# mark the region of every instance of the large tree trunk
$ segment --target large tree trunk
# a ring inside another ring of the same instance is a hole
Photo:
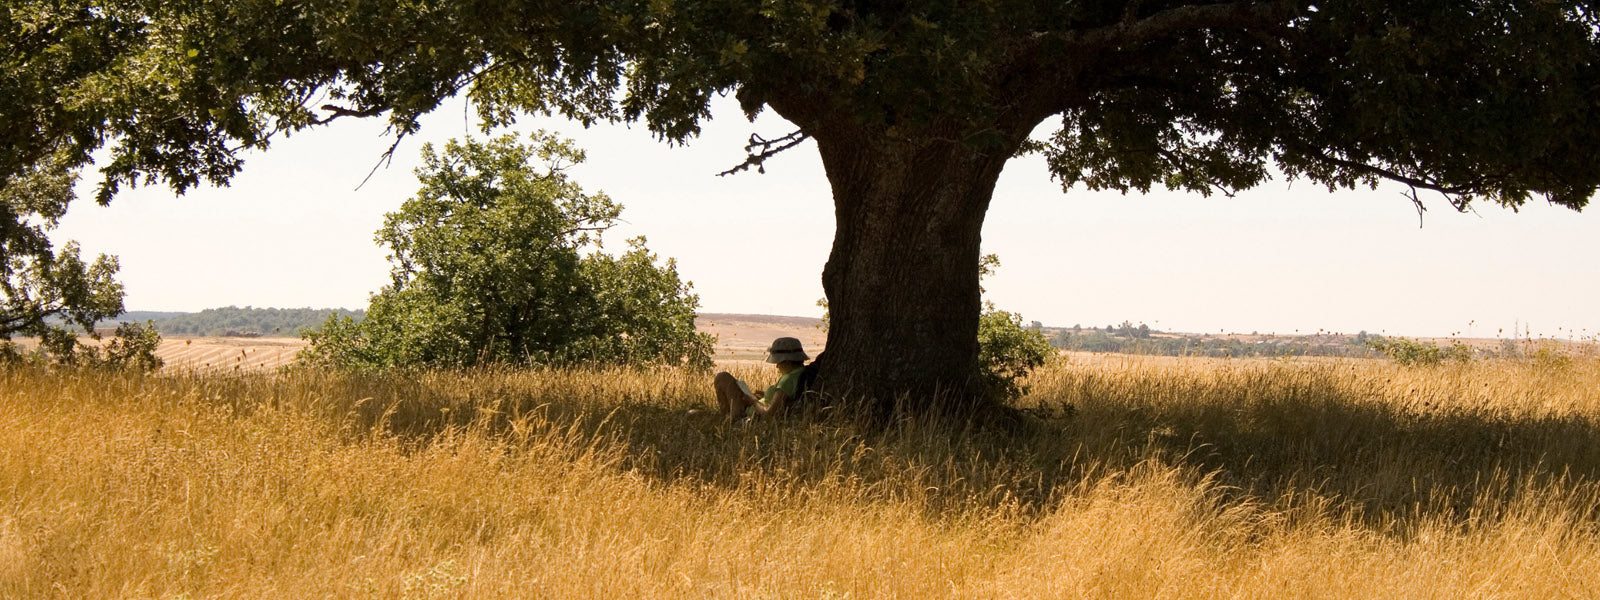
[[[835,242],[822,276],[830,313],[827,348],[819,363],[818,388],[832,396],[870,404],[879,411],[897,408],[917,412],[966,408],[981,400],[976,330],[981,309],[978,268],[982,225],[999,173],[1025,135],[978,145],[935,130],[900,135],[834,130],[814,132],[835,197],[837,227]]]

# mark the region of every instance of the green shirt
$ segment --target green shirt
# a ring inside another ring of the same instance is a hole
[[[781,375],[777,382],[768,388],[761,402],[764,407],[770,407],[771,403],[777,392],[781,391],[785,394],[786,401],[791,403],[796,399],[800,377],[805,367],[798,367],[785,374]]]

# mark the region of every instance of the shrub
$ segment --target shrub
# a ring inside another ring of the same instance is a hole
[[[1528,355],[1528,359],[1539,369],[1560,370],[1568,368],[1572,365],[1572,359],[1553,343],[1545,343]]]
[[[1437,366],[1446,361],[1465,362],[1472,360],[1473,352],[1471,348],[1459,342],[1453,342],[1443,349],[1431,342],[1419,341],[1403,338],[1391,338],[1377,337],[1368,341],[1367,345],[1402,365]]]
[[[1011,399],[1019,396],[1026,390],[1018,381],[1033,370],[1049,363],[1056,355],[1055,349],[1040,330],[1023,327],[1021,314],[996,309],[991,302],[980,317],[978,332],[979,357],[985,389],[991,396],[1002,399]]]

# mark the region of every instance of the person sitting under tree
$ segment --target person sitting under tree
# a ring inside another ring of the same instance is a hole
[[[804,351],[799,339],[791,337],[782,337],[774,340],[767,350],[766,362],[775,364],[780,374],[778,381],[764,391],[750,392],[748,386],[727,372],[718,372],[714,379],[714,387],[720,412],[732,423],[743,419],[780,413],[800,396],[806,361],[810,358]]]

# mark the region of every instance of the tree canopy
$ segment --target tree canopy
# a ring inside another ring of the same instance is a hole
[[[265,146],[274,137],[338,119],[386,115],[398,135],[414,131],[419,117],[453,94],[466,93],[489,128],[529,113],[556,113],[582,121],[639,121],[669,142],[692,138],[716,94],[734,94],[748,114],[771,109],[798,127],[788,135],[752,138],[750,166],[805,139],[815,140],[834,191],[838,233],[822,279],[832,307],[832,327],[820,383],[873,381],[870,394],[970,387],[977,376],[977,268],[981,226],[999,171],[1018,152],[1041,152],[1064,187],[1143,191],[1157,185],[1206,193],[1252,187],[1275,173],[1340,189],[1397,180],[1417,192],[1438,192],[1459,210],[1480,199],[1514,208],[1536,197],[1577,209],[1587,204],[1600,180],[1596,7],[1580,0],[1330,0],[1080,0],[587,0],[352,2],[173,0],[64,1],[20,0],[0,18],[0,95],[0,186],[46,160],[82,167],[97,148],[110,145],[99,200],[105,202],[123,184],[165,182],[180,191],[202,182],[225,183],[240,167],[240,150]],[[1058,121],[1055,135],[1030,140],[1037,125]]]
[[[713,94],[734,93],[751,114],[770,106],[813,136],[817,118],[845,117],[883,129],[939,121],[953,134],[983,137],[997,120],[1061,118],[1060,132],[1039,146],[1063,183],[1115,189],[1249,187],[1272,169],[1338,187],[1385,177],[1450,194],[1459,204],[1481,196],[1514,206],[1536,193],[1565,206],[1583,206],[1600,177],[1587,158],[1594,132],[1596,12],[1588,2],[1517,0],[1472,2],[1290,1],[1201,3],[1166,1],[1037,2],[696,0],[350,3],[170,1],[52,2],[23,0],[7,8],[0,30],[7,44],[0,90],[13,100],[4,107],[0,182],[55,155],[78,167],[102,144],[112,146],[103,200],[125,183],[165,181],[180,190],[204,181],[222,184],[239,169],[238,151],[267,144],[270,137],[346,116],[388,115],[399,134],[414,131],[418,117],[455,92],[469,93],[487,124],[504,124],[525,112],[553,112],[584,120],[639,120],[670,141],[693,136]]]

